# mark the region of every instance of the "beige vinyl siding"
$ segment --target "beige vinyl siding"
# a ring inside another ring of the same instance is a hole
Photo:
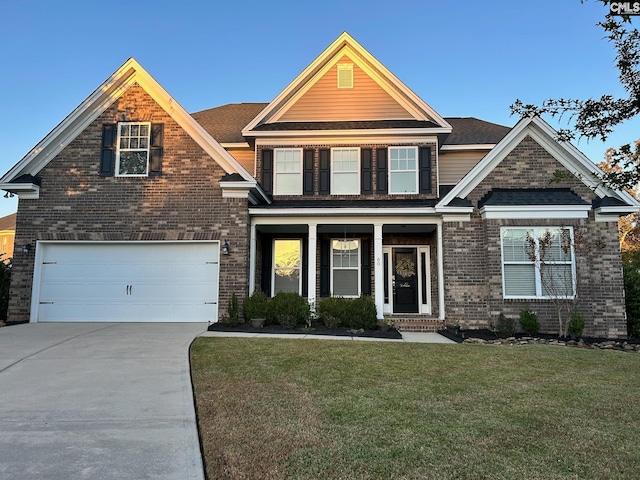
[[[278,120],[282,122],[299,121],[327,121],[360,120],[409,119],[414,119],[406,110],[348,57],[344,57],[334,65]],[[353,63],[353,88],[337,89],[337,64]]]
[[[452,152],[447,152],[441,151],[438,158],[439,178],[440,185],[455,185],[486,155],[487,151],[474,151]]]
[[[255,154],[253,149],[249,148],[230,148],[226,150],[251,174],[255,176]]]

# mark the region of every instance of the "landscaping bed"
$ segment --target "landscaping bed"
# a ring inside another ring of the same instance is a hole
[[[524,333],[516,333],[507,337],[502,338],[494,331],[487,329],[481,329],[473,330],[459,330],[458,334],[452,332],[448,330],[441,330],[438,333],[458,343],[501,345],[511,345],[544,344],[592,349],[615,350],[640,353],[640,339],[635,338],[627,339],[612,339],[592,337],[562,337],[552,334],[539,334],[535,336],[528,335]]]
[[[357,337],[372,338],[395,339],[403,339],[399,331],[391,327],[379,326],[375,329],[352,329],[345,327],[330,328],[322,324],[318,324],[312,323],[312,327],[287,328],[280,325],[267,325],[261,328],[254,328],[248,323],[240,323],[236,325],[230,325],[222,323],[215,323],[208,326],[208,331],[234,332],[241,332],[263,334],[293,334],[316,335],[334,336]]]

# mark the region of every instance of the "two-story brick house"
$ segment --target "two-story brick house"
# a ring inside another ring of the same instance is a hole
[[[473,118],[443,118],[348,35],[343,33],[271,102],[227,105],[189,115],[136,61],[130,59],[0,180],[0,187],[20,196],[15,248],[24,254],[15,256],[9,321],[218,321],[232,293],[297,291],[314,304],[329,296],[373,295],[380,319],[390,315],[405,329],[430,330],[449,320],[471,327],[485,327],[501,313],[515,317],[524,306],[540,311],[545,330],[555,330],[553,307],[537,266],[526,254],[526,235],[534,237],[549,229],[556,235],[580,235],[599,248],[587,261],[572,251],[554,260],[556,276],[570,279],[571,297],[577,293],[589,335],[623,336],[626,331],[616,217],[640,207],[630,195],[601,186],[594,176],[598,169],[572,145],[555,141],[555,132],[540,118],[523,119],[512,129]],[[557,169],[569,174],[561,184],[548,183]]]

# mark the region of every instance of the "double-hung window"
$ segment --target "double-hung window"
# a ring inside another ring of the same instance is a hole
[[[342,195],[360,194],[360,189],[359,159],[360,153],[359,148],[332,148],[332,169],[331,194],[337,195],[344,194]]]
[[[360,242],[358,239],[332,240],[331,271],[331,291],[333,296],[348,297],[356,297],[360,295]]]
[[[274,193],[278,195],[302,195],[302,149],[276,149],[274,152]]]
[[[297,239],[275,239],[273,246],[273,272],[272,293],[275,294],[280,291],[301,293],[302,279],[301,271],[302,269],[302,247],[301,240]]]
[[[418,147],[389,147],[389,192],[393,194],[403,194],[418,193]]]
[[[502,260],[503,274],[503,290],[505,298],[572,298],[575,294],[575,259],[573,249],[573,230],[569,227],[562,228],[556,227],[506,227],[501,229]]]
[[[149,154],[151,127],[151,122],[122,122],[118,124],[118,134],[116,158],[116,171],[118,176],[132,176],[139,177],[148,175],[149,167]]]

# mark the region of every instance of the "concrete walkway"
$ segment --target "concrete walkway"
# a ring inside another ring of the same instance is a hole
[[[455,344],[456,342],[436,333],[416,333],[406,332],[402,333],[402,339],[389,339],[362,337],[339,336],[304,334],[275,334],[255,333],[233,332],[208,331],[200,335],[210,337],[233,337],[256,338],[267,338],[300,339],[331,340],[363,341],[386,342],[428,343],[448,343]]]
[[[68,480],[83,479],[204,479],[193,401],[187,348],[195,337],[206,330],[207,324],[177,324],[67,323],[45,324],[39,323],[0,328],[0,479],[36,479]]]

